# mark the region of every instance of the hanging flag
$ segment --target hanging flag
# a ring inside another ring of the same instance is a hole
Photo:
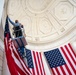
[[[37,52],[26,49],[26,54],[27,64],[29,68],[32,73],[32,75],[47,75],[45,74],[44,65],[42,59],[42,57],[41,52]]]
[[[53,75],[76,75],[76,56],[74,51],[69,42],[67,45],[61,46],[61,47],[50,51],[44,52],[45,58],[46,56],[46,59],[50,66],[51,71],[52,69]]]
[[[8,67],[11,75],[31,75],[31,72],[30,71],[23,60],[20,56],[19,53],[18,53],[16,48],[15,47],[13,42],[12,41],[9,29],[8,18],[8,16],[7,16],[5,25],[4,38],[5,51],[7,62]]]

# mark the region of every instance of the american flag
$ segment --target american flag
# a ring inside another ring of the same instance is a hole
[[[5,51],[7,62],[7,63],[10,73],[10,75],[31,75],[31,73],[27,66],[26,65],[23,59],[22,59],[17,51],[17,49],[15,47],[13,42],[12,41],[9,29],[8,18],[7,16],[5,25],[4,38]]]
[[[45,52],[44,53],[45,56],[47,61],[48,62],[50,66],[50,70],[52,71],[53,75],[76,75],[76,55],[70,43],[68,43],[68,44],[60,47],[53,50],[52,50]]]
[[[32,75],[47,75],[45,74],[44,65],[42,60],[42,56],[41,52],[37,52],[26,49],[26,52],[27,64],[29,68],[32,73]]]

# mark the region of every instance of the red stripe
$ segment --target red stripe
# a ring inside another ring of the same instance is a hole
[[[60,68],[63,74],[66,75],[66,74],[62,66],[60,66]]]
[[[69,54],[71,58],[74,63],[75,65],[76,63],[74,59],[67,46],[65,44],[65,47]]]
[[[12,51],[13,51],[14,56],[18,59],[23,69],[25,70],[25,71],[28,75],[31,74],[31,73],[29,69],[25,63],[20,56],[17,50],[15,51],[14,48],[11,46],[11,47],[13,49]],[[21,61],[23,61],[21,62]],[[23,64],[22,63],[23,62]],[[17,53],[16,52],[17,52]],[[24,65],[23,64],[24,64]],[[24,66],[25,65],[25,66]]]
[[[43,61],[42,60],[42,56],[40,52],[41,64],[42,62],[42,67],[44,74],[45,75],[46,75],[44,68]]]
[[[16,62],[14,62],[15,64],[14,64],[17,72],[19,72],[20,74],[23,74],[23,75],[26,74],[19,68],[19,66],[17,65]],[[11,56],[14,61],[14,58]],[[9,46],[10,47],[10,46]],[[12,50],[11,51],[12,51]],[[13,52],[12,52],[13,53]]]
[[[25,69],[20,60],[16,53],[13,51],[14,55],[19,61],[23,69],[24,69],[26,74],[28,75],[30,74],[26,71],[28,70],[29,71],[29,70],[26,65],[25,63],[25,65],[27,69],[27,70]]]
[[[56,75],[53,69],[51,69],[53,74],[54,75]]]
[[[75,69],[68,56],[67,57],[69,60],[69,62],[75,74],[76,74],[76,70]],[[70,52],[69,51],[69,50],[65,44],[64,48],[65,47],[67,51],[70,56],[71,59],[72,57],[72,56]],[[74,63],[73,59],[72,60]]]
[[[76,58],[76,55],[70,43],[68,44],[74,55]]]
[[[5,46],[5,50],[7,62],[8,67],[11,75],[18,75],[17,70],[16,72],[16,68],[14,64],[15,64],[14,61],[11,56],[11,51],[9,49],[8,44],[8,40],[7,39],[9,38],[5,37],[4,42]],[[7,36],[7,35],[6,34],[6,36]],[[7,41],[7,42],[6,43],[6,41]]]
[[[8,67],[11,74],[12,75],[18,75],[17,71],[16,70],[15,63],[11,55],[11,52],[9,48],[9,42],[8,44],[9,40],[9,34],[7,34],[4,41],[5,43],[5,49],[7,62]],[[6,43],[6,41],[7,41],[7,42]]]
[[[64,47],[60,47],[62,51],[65,56],[71,67],[72,67],[72,65],[68,57],[63,48]]]
[[[36,61],[35,52],[33,50],[33,54],[34,62],[36,67],[36,71],[38,72],[34,72],[38,75],[39,75],[38,68],[38,66],[36,65],[38,65]]]
[[[38,63],[40,70],[40,74],[43,75],[42,72],[43,67],[41,70],[41,65],[43,64],[40,64],[41,57],[39,60],[39,58],[40,52],[39,55],[37,51],[36,54],[37,52]]]
[[[18,71],[19,73],[20,71],[21,75],[27,75],[25,74],[29,75],[31,73],[26,72],[26,69],[25,72],[25,73],[21,70],[17,64],[15,63],[18,63],[14,61],[14,58],[13,58],[11,53],[15,53],[14,54],[17,58],[19,61],[19,58],[15,52],[11,44],[13,43],[11,41],[9,42],[10,39],[8,39],[9,35],[7,35],[7,44],[5,44],[6,49],[7,49],[9,50],[5,50],[7,59],[8,67],[10,71],[11,75],[18,75]],[[23,65],[22,66],[24,70],[25,68],[24,69]],[[12,50],[10,50],[11,47]],[[6,42],[6,41],[5,40],[5,42]],[[6,45],[7,45],[7,46],[6,47]],[[10,63],[9,64],[9,62],[10,62]],[[22,64],[21,62],[20,63]],[[10,64],[11,64],[11,65],[10,66]],[[17,66],[16,67],[16,65],[17,65]]]
[[[72,73],[70,71],[68,66],[67,65],[66,63],[65,66],[65,67],[68,73],[68,74],[72,75]]]
[[[32,75],[35,75],[35,72],[33,68],[32,71]]]
[[[21,75],[30,75],[28,74],[23,72],[15,62],[15,66],[17,70],[17,72]]]
[[[55,69],[58,75],[60,75],[60,73],[58,69],[56,67]]]

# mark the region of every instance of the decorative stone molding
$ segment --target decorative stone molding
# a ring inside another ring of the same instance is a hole
[[[44,0],[39,1],[35,0],[36,1],[31,0],[33,1],[27,0],[21,0],[23,1],[19,0],[13,0],[8,1],[8,3],[7,12],[9,16],[12,20],[13,21],[17,19],[24,25],[25,32],[26,34],[26,38],[29,46],[31,46],[28,48],[34,49],[36,46],[36,49],[44,49],[44,45],[45,47],[45,49],[53,48],[54,47],[58,47],[58,46],[67,42],[71,40],[71,38],[72,38],[76,37],[75,35],[76,35],[75,31],[76,25],[76,13],[75,15],[76,10],[74,9],[76,9],[75,5],[74,5],[69,1],[71,0],[48,0],[42,1]],[[12,25],[10,25],[10,29],[12,33]],[[73,32],[73,36],[72,34]],[[64,40],[65,38],[65,42]]]
[[[75,6],[76,6],[76,0],[68,0],[69,2]]]
[[[63,1],[59,2],[55,8],[55,15],[58,19],[63,21],[64,20],[68,20],[72,15],[74,11],[73,8],[74,10],[73,6],[73,4],[72,6],[69,2],[65,1],[67,2],[61,2]]]

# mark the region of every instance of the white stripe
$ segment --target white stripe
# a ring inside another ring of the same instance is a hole
[[[69,46],[68,48],[71,54],[75,61],[76,63],[76,58],[73,53],[71,49],[70,48]]]
[[[31,67],[30,70],[32,74],[33,75],[33,72]],[[30,75],[31,75],[31,74],[30,73]]]
[[[53,72],[54,70],[55,75],[59,75],[58,74],[55,68],[52,68]]]
[[[19,68],[25,72],[22,67],[18,59],[14,56],[13,51],[10,45],[9,47],[11,51],[12,55],[12,56],[15,62],[19,67]]]
[[[57,67],[58,71],[59,71],[60,75],[63,75],[63,73],[61,69],[59,68],[61,67]]]
[[[20,63],[24,66],[21,67],[24,67],[27,71],[28,72],[30,73],[26,67],[25,63],[24,63],[16,51],[14,50],[17,54],[17,55],[19,58]]]
[[[66,74],[66,75],[70,75],[69,74],[64,64],[63,66],[62,66]]]
[[[74,73],[69,63],[66,58],[61,49],[60,50],[60,51],[63,57],[66,62],[66,63],[69,68],[70,72],[74,75]],[[64,50],[65,50],[65,49],[64,48]]]
[[[64,46],[64,51],[65,51],[72,64],[75,70],[75,66],[76,66],[71,58],[70,54],[68,52],[65,48]]]
[[[35,62],[33,54],[33,51],[31,51],[33,62],[34,69],[35,75],[37,75],[36,65]]]
[[[14,46],[13,42],[12,44],[13,48],[15,52],[19,58],[20,63],[24,66],[21,67],[24,67],[27,72],[31,75],[31,74],[27,68],[25,63],[23,62],[18,53],[15,47]],[[26,73],[26,72],[25,71],[25,73]]]
[[[26,74],[25,70],[31,75],[31,74],[17,52],[16,48],[14,46],[13,42],[11,42],[12,47],[13,46],[13,49],[19,58],[19,59],[15,58],[15,56],[13,55],[16,61],[18,61],[22,70],[24,71],[25,74]],[[24,70],[24,68],[26,69]],[[23,67],[25,67],[23,68]],[[11,40],[10,40],[11,41]],[[11,49],[12,49],[12,48]],[[13,52],[12,52],[13,53]],[[19,66],[19,65],[18,66]]]
[[[40,54],[38,54],[39,56],[40,65],[41,65],[42,75],[45,75],[44,71],[44,67],[42,65],[43,64],[42,60],[40,56]]]
[[[7,38],[6,36],[5,40],[7,51],[8,49],[8,47]]]
[[[18,75],[20,75],[20,73],[18,71]]]
[[[37,75],[39,72],[39,75],[41,75],[41,73],[39,65],[38,58],[36,52],[35,53],[36,61],[37,65],[36,65],[38,69],[37,71],[38,71]],[[38,55],[39,55],[39,54],[38,53]]]

